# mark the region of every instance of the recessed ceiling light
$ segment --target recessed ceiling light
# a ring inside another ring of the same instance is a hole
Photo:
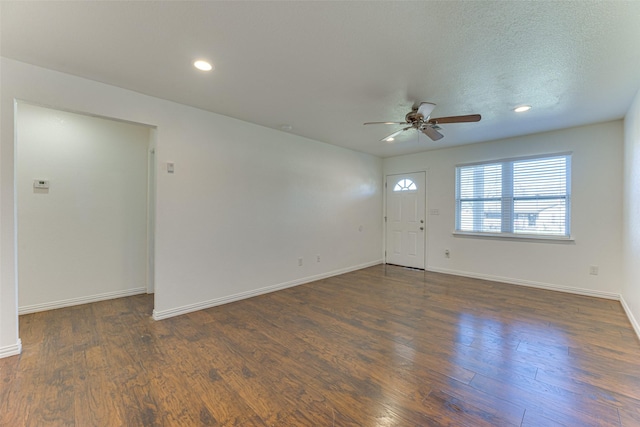
[[[522,106],[515,107],[513,111],[518,113],[523,112],[525,112],[531,109],[532,107],[529,105],[522,105]]]
[[[196,60],[193,65],[198,69],[204,71],[210,71],[214,68],[213,67],[209,62],[202,60]]]
[[[390,137],[389,137],[384,140],[387,142],[393,142],[395,139],[396,138]]]
[[[280,128],[281,130],[287,132],[292,131],[293,127],[293,126],[288,124],[284,124],[280,126]]]

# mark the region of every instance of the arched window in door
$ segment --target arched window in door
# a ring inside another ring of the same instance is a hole
[[[395,186],[393,190],[394,192],[399,191],[413,191],[417,190],[417,187],[415,183],[410,179],[401,179]]]

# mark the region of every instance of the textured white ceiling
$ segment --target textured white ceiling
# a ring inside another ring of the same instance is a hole
[[[640,85],[640,1],[551,1],[460,1],[380,2],[339,1],[121,2],[1,2],[0,55],[91,79],[278,129],[285,123],[293,126],[292,133],[384,157],[622,118]],[[432,117],[478,113],[484,117],[480,123],[442,125],[445,138],[435,143],[412,131],[392,144],[377,141],[398,128],[390,126],[362,126],[365,121],[401,120],[417,100],[437,103]],[[209,58],[217,69],[206,75],[191,66],[195,58]],[[524,102],[535,106],[529,113],[516,115],[511,109]]]

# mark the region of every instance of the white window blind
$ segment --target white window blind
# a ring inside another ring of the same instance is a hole
[[[571,156],[567,154],[535,158],[513,159],[470,165],[461,165],[456,168],[456,232],[487,233],[503,235],[531,235],[569,237],[570,233],[570,169]]]

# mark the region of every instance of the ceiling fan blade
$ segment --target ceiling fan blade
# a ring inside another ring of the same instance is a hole
[[[437,124],[457,123],[470,122],[477,122],[481,120],[481,114],[473,114],[471,115],[454,116],[435,118],[429,119],[428,123]]]
[[[431,140],[436,141],[442,138],[443,138],[444,135],[440,133],[436,130],[429,126],[425,126],[425,127],[420,129],[424,134],[428,136]]]
[[[413,128],[413,126],[408,126],[393,133],[379,140],[382,141],[384,141],[391,142],[387,140],[394,138],[398,135],[409,129]]]
[[[432,103],[426,102],[422,102],[419,107],[417,113],[422,115],[425,119],[429,117],[436,105]]]
[[[396,125],[402,125],[407,123],[405,122],[392,122],[389,121],[385,122],[368,122],[364,123],[364,125],[377,124]]]

